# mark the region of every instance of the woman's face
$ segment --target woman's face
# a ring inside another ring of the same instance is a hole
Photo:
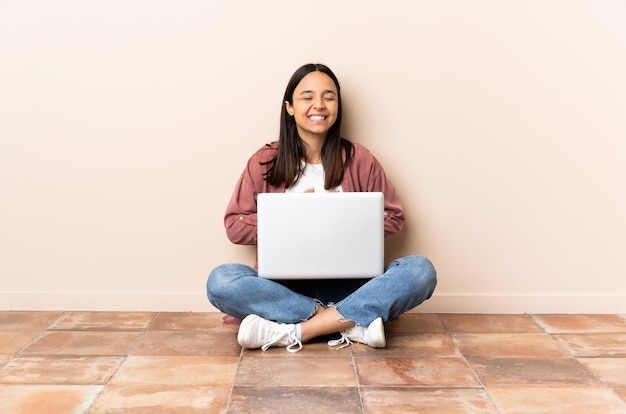
[[[322,72],[314,71],[305,76],[300,82],[295,89],[292,98],[293,104],[285,102],[287,112],[294,117],[299,135],[303,140],[312,139],[325,139],[326,135],[328,131],[336,121],[338,112],[338,94],[337,89],[333,81],[329,76]]]

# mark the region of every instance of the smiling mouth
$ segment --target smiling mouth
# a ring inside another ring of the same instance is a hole
[[[321,121],[326,119],[326,116],[312,115],[314,116],[309,116],[309,119],[313,121]]]

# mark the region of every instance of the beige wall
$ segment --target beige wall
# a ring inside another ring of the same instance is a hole
[[[214,266],[227,261],[252,262],[253,250],[228,243],[221,224],[224,207],[247,158],[256,148],[276,137],[281,96],[290,74],[301,64],[312,61],[330,64],[342,81],[346,116],[344,135],[370,148],[382,162],[404,201],[408,218],[404,232],[388,244],[388,257],[417,253],[430,257],[440,271],[437,295],[419,310],[446,312],[626,312],[626,115],[626,3],[618,0],[544,1],[319,1],[314,3],[287,1],[158,1],[0,1],[0,309],[213,310],[204,297],[205,277]]]

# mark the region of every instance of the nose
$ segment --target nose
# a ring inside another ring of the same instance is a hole
[[[314,107],[317,108],[325,108],[325,103],[323,97],[318,97],[314,99]]]

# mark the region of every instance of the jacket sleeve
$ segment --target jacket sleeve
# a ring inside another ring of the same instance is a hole
[[[382,192],[384,196],[384,226],[385,240],[396,234],[402,229],[404,222],[404,214],[403,207],[399,198],[397,197],[395,187],[387,177],[381,165],[376,161],[373,169],[368,191]]]
[[[385,240],[401,231],[405,220],[403,207],[401,202],[396,193],[396,190],[392,182],[387,177],[381,164],[369,150],[358,144],[354,144],[355,150],[354,158],[349,167],[347,184],[351,187],[350,191],[382,192],[384,196],[384,228]]]
[[[255,155],[250,158],[236,185],[226,211],[224,218],[224,223],[227,235],[230,241],[235,244],[254,245],[257,241],[257,207],[256,200],[259,190],[258,186],[261,185],[258,181],[263,179],[260,170],[259,160]]]

